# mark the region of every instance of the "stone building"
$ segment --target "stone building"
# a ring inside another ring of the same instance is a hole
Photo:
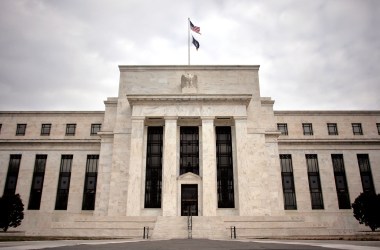
[[[156,238],[183,238],[188,236],[188,216],[192,214],[192,237],[197,238],[228,238],[232,227],[236,227],[237,237],[249,237],[288,235],[315,235],[352,234],[364,229],[353,217],[350,205],[362,191],[378,191],[380,187],[380,111],[273,111],[274,100],[260,96],[258,66],[120,66],[119,96],[106,99],[104,112],[0,112],[0,194],[19,193],[25,205],[25,218],[20,228],[27,235],[142,237],[144,227],[149,227],[149,236]]]

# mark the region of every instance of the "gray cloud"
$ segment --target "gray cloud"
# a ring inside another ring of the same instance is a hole
[[[0,110],[103,110],[103,101],[109,96],[117,96],[119,75],[117,65],[122,64],[187,64],[187,17],[191,17],[196,25],[201,27],[202,35],[197,37],[202,47],[197,53],[192,47],[192,64],[260,64],[260,79],[262,96],[271,96],[276,100],[275,109],[380,109],[378,94],[380,90],[380,34],[376,31],[380,24],[380,3],[374,0],[316,1],[289,0],[281,1],[264,0],[254,1],[203,1],[143,1],[137,0],[121,1],[17,1],[5,0],[0,3]]]

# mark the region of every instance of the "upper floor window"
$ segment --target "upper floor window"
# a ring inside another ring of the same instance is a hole
[[[17,136],[24,136],[26,131],[26,124],[17,124],[16,135]]]
[[[52,124],[42,124],[41,127],[41,136],[48,136],[50,135],[51,125]]]
[[[91,124],[91,135],[97,135],[97,134],[101,129],[101,124]]]
[[[363,135],[362,127],[361,123],[352,123],[353,134],[356,135]]]
[[[2,124],[0,124],[0,134],[1,132]]]
[[[378,133],[380,136],[380,123],[378,123],[376,124]],[[0,125],[0,131],[1,129],[1,123]]]
[[[327,123],[328,134],[331,135],[338,135],[338,133],[337,124],[335,123]]]
[[[313,135],[313,133],[312,124],[310,123],[304,123],[302,124],[303,130],[303,134],[306,135]]]
[[[67,124],[66,127],[66,135],[72,136],[75,135],[76,125],[77,124]]]
[[[288,132],[287,123],[279,123],[277,124],[277,128],[281,133],[281,135],[288,135]]]

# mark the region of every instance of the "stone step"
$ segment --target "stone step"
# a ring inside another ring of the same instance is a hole
[[[152,239],[183,239],[188,238],[187,217],[183,216],[158,216],[154,227],[154,231],[152,235]]]
[[[221,239],[226,239],[230,236],[228,236],[229,231],[226,228],[225,224],[220,216],[202,216],[198,217],[192,217],[193,221],[192,226],[192,237],[195,238]]]

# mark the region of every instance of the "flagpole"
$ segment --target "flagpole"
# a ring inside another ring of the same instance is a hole
[[[190,18],[188,18],[188,65],[190,65]]]

